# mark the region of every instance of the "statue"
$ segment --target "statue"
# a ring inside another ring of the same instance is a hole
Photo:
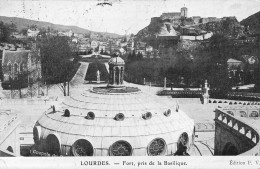
[[[97,83],[100,83],[100,71],[98,69],[96,74],[97,76]]]
[[[166,83],[167,81],[165,76],[164,81],[164,86],[163,90],[166,90]]]
[[[207,104],[209,100],[209,89],[208,85],[207,80],[205,80],[205,84],[203,98],[203,104]]]

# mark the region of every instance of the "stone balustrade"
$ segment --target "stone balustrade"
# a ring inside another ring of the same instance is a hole
[[[210,98],[208,103],[221,104],[237,105],[260,105],[260,102],[248,101],[235,100],[221,99],[214,99]]]
[[[245,152],[239,155],[248,155],[252,156],[253,155],[259,155],[260,151],[259,134],[259,133],[258,129],[254,128],[247,124],[246,123],[243,119],[239,119],[232,115],[218,109],[216,109],[215,114],[215,120],[223,125],[225,125],[231,129],[230,131],[235,133],[238,134],[249,142],[250,142],[250,144],[254,145],[252,148]]]

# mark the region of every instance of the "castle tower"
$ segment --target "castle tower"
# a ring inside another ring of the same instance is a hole
[[[108,63],[109,65],[109,80],[108,87],[123,87],[124,68],[125,63],[123,59],[118,56],[117,57],[111,58]]]
[[[181,8],[181,17],[183,17],[187,18],[188,14],[187,16],[188,8],[186,8],[185,6]]]

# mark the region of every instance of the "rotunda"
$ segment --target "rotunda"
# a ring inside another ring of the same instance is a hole
[[[71,96],[66,97],[60,105],[53,105],[50,109],[46,110],[36,123],[33,131],[35,144],[34,147],[37,151],[44,152],[50,155],[75,156],[150,156],[182,154],[182,152],[193,145],[194,137],[194,121],[191,119],[175,105],[170,107],[162,103],[159,97],[143,92],[138,88],[123,86],[124,67],[125,63],[123,59],[119,57],[110,58],[109,65],[109,81],[107,86],[101,85],[84,91],[80,94],[72,93]]]

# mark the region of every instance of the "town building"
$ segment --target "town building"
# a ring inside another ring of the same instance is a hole
[[[35,29],[31,28],[27,30],[27,36],[30,37],[36,37],[39,33],[40,32],[38,28],[33,28]]]
[[[91,42],[91,47],[92,49],[96,49],[98,47],[99,43],[100,42],[94,40],[92,41]]]
[[[23,87],[22,88],[27,86],[28,84],[28,79],[29,77],[31,82],[36,82],[38,78],[39,80],[41,77],[41,67],[40,52],[38,49],[34,48],[31,50],[19,49],[18,47],[18,49],[14,51],[8,50],[3,50],[2,59],[2,64],[1,62],[2,67],[3,77],[3,83],[2,85],[6,88],[10,88],[13,83],[11,82],[16,81],[20,81],[22,86],[19,87]]]
[[[172,20],[181,19],[179,18],[183,17],[187,18],[188,16],[188,8],[184,7],[182,7],[180,12],[176,12],[164,13],[160,16],[160,19],[163,20],[167,19]],[[155,18],[152,19],[152,21],[159,19],[155,17]]]
[[[107,49],[107,43],[105,42],[99,42],[99,52],[103,51],[104,53]]]
[[[186,7],[182,7],[181,10],[181,17],[183,17],[187,18],[188,16],[188,8]]]

